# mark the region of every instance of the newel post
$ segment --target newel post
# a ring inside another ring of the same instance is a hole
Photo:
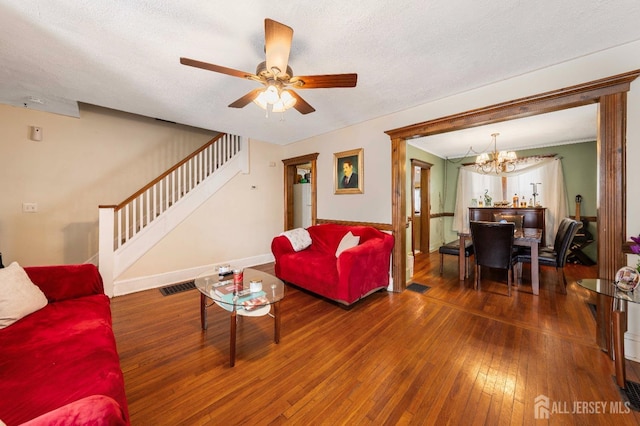
[[[114,231],[114,219],[115,205],[109,206],[99,206],[98,262],[98,268],[103,280],[105,294],[110,297],[114,297],[114,242],[115,238]]]

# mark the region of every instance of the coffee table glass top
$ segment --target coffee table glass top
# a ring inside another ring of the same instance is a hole
[[[285,286],[283,282],[271,274],[251,268],[244,268],[243,273],[243,282],[241,286],[234,286],[233,274],[219,276],[216,270],[207,271],[198,276],[195,280],[196,288],[203,294],[211,299],[224,309],[231,310],[235,309],[239,312],[243,311],[247,313],[259,310],[283,299]],[[252,293],[251,285],[252,280],[254,288]]]
[[[616,299],[628,301],[634,303],[640,303],[640,288],[633,291],[624,291],[617,288],[613,281],[602,279],[581,279],[576,282],[582,287],[600,294],[612,297]]]

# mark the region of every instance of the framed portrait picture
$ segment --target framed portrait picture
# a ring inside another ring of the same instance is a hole
[[[363,148],[342,152],[334,153],[334,194],[363,194],[364,173],[363,160]]]

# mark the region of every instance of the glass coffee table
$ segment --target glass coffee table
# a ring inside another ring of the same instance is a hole
[[[625,394],[635,410],[640,410],[640,384],[626,379],[624,347],[624,334],[627,328],[627,302],[640,304],[640,289],[628,292],[618,289],[613,281],[602,279],[577,279],[577,284],[584,288],[594,292],[598,295],[597,312],[597,340],[603,351],[608,352],[610,358],[614,360],[616,383]]]
[[[236,346],[236,332],[238,316],[260,316],[269,315],[274,318],[274,342],[279,344],[280,336],[280,301],[284,298],[285,287],[283,282],[271,274],[251,268],[244,268],[243,273],[243,283],[235,288],[233,274],[222,276],[214,270],[200,274],[195,280],[195,285],[200,293],[201,328],[207,330],[207,308],[216,305],[230,313],[230,367],[235,366]],[[273,305],[273,313],[270,312]]]

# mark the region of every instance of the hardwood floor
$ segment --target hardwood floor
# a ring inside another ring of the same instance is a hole
[[[290,286],[282,303],[282,330],[280,344],[273,343],[273,321],[271,317],[242,318],[239,324],[236,367],[229,368],[229,314],[216,307],[209,308],[209,330],[201,331],[197,289],[165,297],[156,289],[114,298],[112,304],[114,328],[124,373],[132,425],[305,424],[535,424],[535,400],[540,394],[548,397],[554,410],[546,424],[595,424],[639,425],[640,412],[626,412],[613,378],[613,364],[595,343],[595,322],[587,304],[590,295],[573,282],[576,278],[596,276],[596,269],[572,265],[565,268],[569,283],[566,296],[555,292],[555,270],[542,268],[540,296],[532,296],[525,265],[524,283],[514,289],[511,299],[506,296],[506,278],[483,273],[483,290],[473,290],[473,276],[461,284],[457,277],[457,258],[446,256],[443,276],[438,275],[439,256],[435,254],[416,256],[414,281],[432,287],[424,294],[408,291],[397,293],[377,292],[347,310]],[[638,363],[627,361],[628,379],[640,382]],[[272,273],[271,264],[259,268]]]

